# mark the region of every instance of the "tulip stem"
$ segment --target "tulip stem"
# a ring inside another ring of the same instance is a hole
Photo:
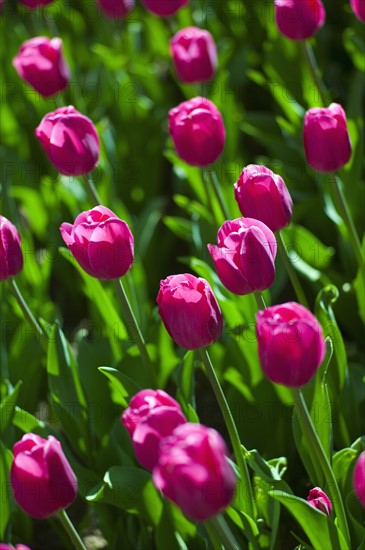
[[[295,270],[293,266],[286,246],[283,238],[281,232],[276,232],[278,246],[285,266],[289,277],[298,299],[301,304],[307,308],[309,308],[309,305],[299,279]]]
[[[266,309],[266,307],[267,307],[262,293],[258,291],[254,291],[253,293],[259,310],[262,309]]]
[[[225,220],[229,220],[230,218],[230,213],[222,192],[221,186],[215,171],[213,168],[208,168],[209,175],[211,180],[212,184],[217,200],[219,204]]]
[[[310,44],[306,41],[301,41],[300,44],[303,56],[307,65],[309,69],[316,88],[318,92],[319,98],[318,98],[322,105],[320,106],[326,106],[327,103],[326,98],[328,92],[324,83],[321,77],[318,65],[312,48]],[[316,104],[318,103],[317,99],[316,97],[314,103]]]
[[[11,287],[12,292],[16,299],[18,304],[22,311],[25,319],[34,329],[35,333],[42,345],[48,346],[47,336],[34,316],[26,302],[16,282],[13,278],[9,278],[9,283]]]
[[[244,484],[243,490],[246,492],[246,486],[249,493],[249,496],[246,511],[250,517],[254,517],[254,498],[250,478],[246,461],[244,458],[243,453],[248,453],[247,449],[241,444],[237,428],[230,409],[222,388],[219,381],[207,350],[208,349],[199,349],[201,358],[205,368],[206,373],[216,397],[224,419],[229,435],[238,466],[242,477],[241,478]]]
[[[331,173],[331,183],[336,206],[346,226],[359,266],[360,271],[365,279],[365,267],[363,254],[360,240],[357,233],[352,217],[345,198],[341,184],[335,173]]]
[[[91,202],[95,204],[95,206],[102,205],[102,202],[100,197],[97,191],[94,183],[90,175],[91,174],[84,174],[83,177]]]
[[[153,387],[157,387],[156,376],[147,348],[146,343],[139,327],[131,306],[122,281],[119,278],[115,283],[116,290],[121,303],[124,315],[127,321],[128,328],[133,334],[136,343],[140,353],[140,355],[147,370]]]
[[[67,533],[72,542],[73,545],[76,550],[86,550],[86,546],[85,546],[75,528],[67,514],[65,510],[63,509],[58,511],[57,515],[64,529]]]
[[[333,504],[339,524],[339,528],[343,534],[348,548],[350,548],[350,537],[346,515],[340,491],[334,474],[330,464],[314,426],[301,390],[295,387],[292,391],[299,421],[312,449],[328,485],[331,489]]]
[[[214,546],[216,549],[216,540],[220,541],[218,547],[219,549],[223,545],[225,550],[239,550],[239,545],[230,529],[229,528],[223,516],[222,515],[218,515],[205,522],[207,529],[209,535],[212,540]]]

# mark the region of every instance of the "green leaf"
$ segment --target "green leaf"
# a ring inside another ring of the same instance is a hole
[[[205,550],[206,546],[205,542],[199,534],[195,525],[186,518],[178,507],[172,503],[165,500],[163,503],[163,511],[159,523],[155,532],[155,542],[158,550],[187,550],[191,548],[199,550]]]
[[[4,540],[5,536],[5,532],[9,519],[10,519],[11,505],[9,473],[13,458],[12,452],[6,448],[0,440],[0,471],[1,487],[0,491],[1,497],[0,530],[0,540]]]
[[[142,389],[133,380],[116,369],[110,367],[102,366],[97,369],[102,373],[109,378],[112,383],[112,387],[114,391],[118,394],[119,399],[116,401],[126,408],[128,404],[127,398],[128,399]]]
[[[37,433],[42,432],[40,433],[47,431],[45,430],[46,426],[45,423],[39,420],[33,415],[27,411],[19,407],[15,407],[13,419],[13,424],[25,433],[37,431]]]
[[[5,431],[8,425],[12,422],[14,415],[15,410],[17,401],[18,401],[19,391],[23,381],[19,381],[13,389],[2,401],[0,405],[0,433],[3,437]]]
[[[331,262],[335,253],[334,248],[325,246],[316,236],[303,226],[291,223],[289,227],[285,228],[282,232],[287,249],[302,259],[307,264],[320,271],[327,267]]]

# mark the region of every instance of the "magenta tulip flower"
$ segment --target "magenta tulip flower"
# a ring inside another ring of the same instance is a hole
[[[275,20],[280,33],[292,40],[304,40],[313,36],[324,24],[326,15],[322,0],[275,0]]]
[[[223,324],[221,311],[209,283],[205,279],[196,277],[190,274],[179,274],[170,276],[161,281],[157,301],[159,307],[158,312],[169,334],[179,346],[192,350],[207,346],[215,341],[221,336]]]
[[[23,436],[23,438],[15,444],[13,449],[14,459],[11,467],[10,478],[16,502],[27,514],[38,519],[46,518],[67,507],[74,501],[77,495],[77,481],[74,473],[63,452],[60,442],[51,435],[46,440],[35,434],[30,433]]]
[[[87,117],[78,112],[73,106],[69,106],[60,108],[53,112],[46,114],[35,131],[35,135],[39,140],[44,150],[50,161],[61,174],[68,176],[79,176],[87,173],[94,169],[99,159],[99,138],[95,127],[92,121]]]
[[[172,434],[161,441],[159,460],[153,471],[153,482],[163,495],[180,507],[184,514],[196,521],[206,521],[224,510],[232,500],[234,494],[236,482],[235,475],[231,466],[227,461],[228,452],[225,444],[219,433],[212,429],[198,424],[185,423],[174,430]]]
[[[0,282],[20,273],[23,267],[23,256],[21,248],[21,238],[15,226],[6,218],[0,215]]]
[[[350,4],[353,11],[355,15],[361,22],[365,23],[365,1],[363,0],[350,0]]]
[[[326,515],[330,516],[332,511],[332,504],[328,496],[318,487],[314,487],[316,488],[311,489],[307,498],[310,505],[326,514]]]
[[[356,495],[362,506],[365,508],[365,450],[359,456],[356,462],[353,474],[353,484]]]
[[[125,18],[132,10],[135,6],[134,0],[98,0],[98,3],[103,13],[108,17],[114,19],[121,18]]]
[[[162,17],[166,17],[170,16],[174,14],[181,8],[187,4],[190,0],[142,0],[142,4],[144,5],[146,9],[154,14]]]
[[[293,209],[293,202],[282,177],[274,173],[264,166],[256,165],[247,165],[243,170],[238,180],[234,185],[235,197],[241,212],[243,216],[259,220],[274,232],[287,226],[291,221]]]
[[[15,547],[8,545],[9,544],[0,543],[0,550],[31,550],[29,547],[23,544],[16,544]],[[0,3],[0,8],[1,6],[1,1]]]
[[[177,32],[170,41],[170,50],[177,75],[180,81],[187,84],[205,82],[211,80],[214,76],[217,64],[217,49],[213,37],[208,31],[195,27],[187,27]]]
[[[19,76],[39,93],[44,97],[49,97],[65,89],[68,84],[70,77],[70,72],[62,52],[62,40],[59,38],[36,37],[26,41],[21,46],[19,52],[13,59],[13,64]]]
[[[205,166],[214,163],[221,154],[224,148],[226,134],[222,117],[216,106],[209,100],[202,97],[196,97],[180,104],[169,112],[169,131],[177,152],[180,157],[189,164],[195,166]]]
[[[314,170],[321,172],[333,172],[341,168],[350,160],[351,154],[351,145],[348,131],[345,111],[339,104],[333,103],[327,108],[313,108],[308,110],[305,116],[303,138],[304,136],[304,145],[307,162]]]
[[[244,295],[257,290],[261,291],[270,287],[275,277],[275,260],[277,249],[277,245],[275,237],[271,230],[263,223],[255,219],[247,218],[240,218],[225,222],[218,231],[217,236],[218,246],[208,244],[209,252],[214,262],[218,276],[227,289],[235,294]]]
[[[280,305],[272,306],[258,312],[256,316],[257,323],[256,330],[260,362],[265,375],[273,382],[289,387],[300,387],[305,385],[313,376],[324,359],[326,347],[321,327],[312,313],[299,303],[289,302]]]

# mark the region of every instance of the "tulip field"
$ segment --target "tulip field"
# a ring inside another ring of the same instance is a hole
[[[121,550],[365,550],[365,178],[364,163],[365,59],[365,0],[0,0],[1,74],[0,135],[0,550]]]

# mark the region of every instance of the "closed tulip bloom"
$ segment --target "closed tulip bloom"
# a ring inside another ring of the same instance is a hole
[[[328,496],[318,487],[314,487],[316,488],[311,489],[307,498],[310,505],[326,514],[327,516],[331,515],[332,509],[332,504]]]
[[[30,433],[23,436],[21,440],[15,444],[13,449],[14,459],[11,467],[10,478],[16,502],[27,514],[38,519],[47,518],[59,510],[68,507],[75,499],[77,495],[77,481],[74,473],[63,452],[60,442],[51,435],[46,440],[35,434]]]
[[[63,223],[60,228],[62,238],[81,267],[90,275],[99,279],[114,279],[122,277],[131,268],[134,257],[134,239],[127,223],[119,218],[109,209],[103,206],[97,206],[91,210],[83,212],[77,216],[73,225],[68,223]]]
[[[15,547],[15,550],[32,550],[27,546],[22,544],[18,544],[14,547],[7,544],[0,543],[0,550],[14,550]],[[1,7],[1,3],[0,1],[0,5]]]
[[[365,0],[350,0],[350,3],[353,11],[357,18],[361,21],[365,23]]]
[[[264,166],[258,165],[247,165],[243,170],[238,180],[234,185],[234,191],[236,200],[243,216],[256,219],[262,222],[274,232],[287,226],[291,221],[293,209],[293,202],[282,177],[274,173]]]
[[[280,32],[286,37],[292,40],[303,40],[312,37],[324,24],[326,15],[322,0],[275,0],[275,21]]]
[[[70,74],[68,66],[63,56],[62,49],[62,40],[59,38],[37,37],[24,42],[21,46],[19,52],[13,59],[13,64],[19,76],[37,91],[42,97],[48,97],[57,93],[65,89],[69,82]]]
[[[20,0],[22,4],[23,4],[30,9],[34,9],[38,7],[47,5],[53,2],[53,0]]]
[[[205,166],[214,163],[221,154],[224,148],[226,134],[222,117],[216,106],[209,100],[202,97],[196,97],[180,104],[169,112],[169,131],[177,152],[180,157],[189,164],[195,166]]]
[[[174,429],[172,434],[161,441],[159,459],[157,464],[153,471],[153,482],[163,495],[180,507],[184,514],[193,520],[202,521],[208,520],[224,510],[230,503],[234,494],[236,482],[235,475],[232,468],[227,461],[228,452],[225,444],[220,434],[213,429],[198,424],[186,423]]]
[[[179,79],[184,83],[197,83],[209,81],[213,78],[217,64],[217,49],[213,37],[208,31],[195,27],[188,27],[177,32],[170,42],[170,49],[176,72]]]
[[[142,0],[142,4],[146,7],[145,8],[154,14],[159,16],[164,17],[170,16],[174,14],[181,8],[187,4],[190,0]]]
[[[207,346],[215,341],[221,336],[223,325],[222,314],[216,299],[209,284],[205,279],[196,277],[190,274],[172,275],[161,281],[160,288],[157,298],[158,312],[169,334],[179,346],[190,350],[197,349]]]
[[[134,0],[98,0],[98,4],[105,15],[110,18],[125,18],[131,11],[134,8],[135,4]]]
[[[356,462],[353,474],[353,484],[356,495],[362,506],[365,508],[365,451],[363,451],[358,458]]]
[[[256,316],[256,330],[260,363],[265,375],[273,382],[289,387],[300,387],[305,385],[313,376],[324,359],[326,348],[322,330],[314,315],[302,305],[293,302],[289,302],[280,305],[272,306],[258,312]]]
[[[68,176],[78,176],[86,174],[95,168],[99,158],[99,138],[95,127],[93,123],[90,119],[79,112],[72,106],[60,108],[50,113],[46,114],[35,131],[35,135],[39,140],[44,150],[50,161],[61,174]]]
[[[239,295],[245,295],[257,290],[265,290],[273,283],[275,276],[275,260],[277,249],[277,245],[275,237],[271,230],[263,223],[255,219],[247,218],[239,218],[234,220],[225,222],[218,231],[217,236],[218,246],[208,244],[209,252],[214,262],[217,273],[222,283],[229,291]]]
[[[23,268],[23,257],[21,247],[21,241],[20,236],[15,226],[6,218],[0,215],[0,281],[5,280],[12,276],[16,276]]]
[[[333,172],[343,167],[349,160],[351,156],[351,145],[347,126],[346,115],[342,107],[339,104],[333,103],[327,108],[313,108],[308,110],[305,116],[304,123],[304,145],[307,162],[313,169],[322,172]]]

